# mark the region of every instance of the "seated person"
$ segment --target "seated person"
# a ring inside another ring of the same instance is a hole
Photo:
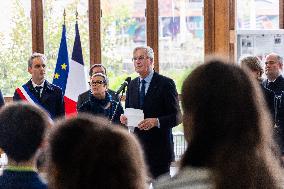
[[[90,69],[89,72],[90,80],[92,76],[92,75],[97,73],[101,73],[107,76],[107,71],[105,67],[101,64],[93,64]],[[86,91],[78,96],[77,105],[77,109],[79,109],[79,108],[83,103],[89,99],[89,95],[91,92],[91,90],[87,90],[89,91]],[[110,89],[109,88],[107,92],[111,95],[113,100],[118,101],[119,101],[119,96],[114,93],[116,92]]]
[[[155,189],[176,188],[234,188],[238,189],[245,188],[283,188],[283,171],[280,166],[280,161],[276,153],[277,149],[273,137],[273,125],[268,112],[267,108],[263,108],[262,104],[264,100],[260,92],[260,86],[240,68],[227,61],[212,59],[193,70],[183,83],[182,92],[183,121],[185,138],[188,142],[188,146],[182,158],[178,174],[169,180],[162,179],[153,185]]]
[[[104,116],[110,120],[111,122],[119,124],[120,122],[120,115],[123,114],[123,109],[121,103],[112,99],[111,95],[108,92],[108,80],[106,75],[99,73],[97,73],[92,75],[90,82],[91,89],[91,93],[89,93],[89,97],[87,101],[86,101],[78,108],[78,112],[88,112],[95,115],[100,115]]]
[[[0,148],[2,148],[8,157],[8,167],[3,172],[2,176],[0,176],[0,189],[46,189],[47,187],[41,180],[39,177],[35,167],[35,155],[38,149],[42,144],[45,131],[48,126],[49,122],[48,114],[36,106],[22,102],[10,104],[0,110]]]
[[[147,176],[141,148],[136,138],[120,127],[109,127],[109,122],[102,118],[98,118],[88,114],[81,114],[76,117],[71,118],[58,123],[50,136],[49,145],[50,143],[48,165],[48,182],[49,188],[56,189],[88,189],[92,188],[131,189],[147,189],[146,180]]]

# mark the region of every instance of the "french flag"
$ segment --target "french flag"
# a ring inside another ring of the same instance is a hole
[[[79,94],[80,94],[88,90],[88,86],[86,81],[86,77],[84,69],[84,64],[82,51],[80,37],[77,20],[75,26],[75,39],[73,48],[72,57],[69,64],[69,72],[66,86],[64,99],[65,103],[65,109],[66,115],[75,114],[77,113],[76,108],[77,101]]]

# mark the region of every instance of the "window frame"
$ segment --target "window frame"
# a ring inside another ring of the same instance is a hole
[[[231,60],[235,60],[235,16],[236,0],[204,0],[204,11],[203,9],[204,17],[204,47],[205,55],[218,54],[222,55]],[[90,51],[90,66],[93,64],[101,63],[101,46],[100,21],[102,13],[100,8],[101,0],[88,0],[89,16],[89,29]],[[43,4],[42,0],[31,0],[32,37],[32,51],[37,52],[44,53],[43,24]],[[146,16],[147,28],[146,34],[147,38],[147,45],[152,47],[156,55],[159,55],[158,20],[158,0],[146,0],[146,8],[145,12]],[[284,29],[284,0],[279,0],[279,28]],[[159,56],[155,56],[154,65],[155,71],[159,72]],[[222,19],[227,18],[229,19]]]

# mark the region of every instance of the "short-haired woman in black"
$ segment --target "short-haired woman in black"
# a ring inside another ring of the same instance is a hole
[[[124,113],[123,108],[120,102],[115,101],[112,97],[107,91],[108,91],[108,80],[107,76],[101,73],[96,73],[92,75],[90,82],[91,89],[90,91],[88,100],[81,105],[78,109],[79,112],[85,112],[90,113],[94,115],[99,115],[103,116],[107,118],[113,123],[120,124],[120,115]]]

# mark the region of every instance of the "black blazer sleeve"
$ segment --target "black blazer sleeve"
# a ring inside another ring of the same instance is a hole
[[[17,101],[21,100],[21,99],[16,91],[14,92],[13,101]]]
[[[160,124],[161,128],[165,126],[168,127],[172,127],[176,126],[181,123],[181,113],[178,99],[178,95],[174,81],[170,79],[165,85],[164,88],[163,96],[165,104],[164,108],[165,108],[164,112],[168,112],[169,113],[158,117]]]
[[[56,117],[63,116],[65,115],[65,106],[63,94],[62,90],[61,89],[57,92],[59,93],[58,96],[59,94],[59,99],[57,104],[57,108]]]
[[[79,111],[79,110],[83,103],[82,94],[78,96],[78,98],[76,106],[77,111]]]

